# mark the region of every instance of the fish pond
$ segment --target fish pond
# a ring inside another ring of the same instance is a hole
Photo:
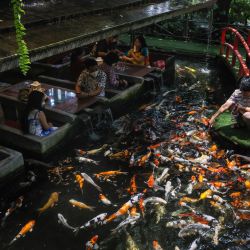
[[[208,128],[208,118],[227,97],[223,95],[221,79],[213,61],[200,62],[178,58],[176,66],[176,84],[170,89],[165,89],[156,97],[133,112],[114,121],[111,127],[101,124],[96,132],[100,138],[79,136],[66,147],[62,148],[49,162],[49,167],[37,166],[29,167],[22,179],[12,184],[1,196],[0,218],[1,222],[0,235],[0,249],[27,250],[59,249],[64,250],[97,249],[97,243],[100,249],[114,250],[161,249],[172,250],[197,249],[250,249],[250,215],[249,182],[250,176],[249,167],[234,156],[234,151],[221,146],[210,136]],[[18,237],[24,233],[26,237]],[[34,220],[35,224],[27,223]],[[87,241],[89,248],[85,248]]]

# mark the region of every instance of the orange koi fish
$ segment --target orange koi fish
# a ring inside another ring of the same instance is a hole
[[[144,217],[145,212],[144,199],[141,197],[139,201],[139,207],[143,217]]]
[[[14,243],[15,241],[21,237],[24,237],[25,236],[27,232],[32,232],[35,224],[35,220],[32,220],[27,223],[25,225],[15,237],[9,244],[10,245]]]
[[[150,174],[149,180],[148,178],[147,184],[149,188],[153,188],[154,186],[154,181],[155,183],[153,173],[151,176]]]
[[[133,217],[137,216],[137,210],[135,206],[133,206],[130,210],[130,216]]]
[[[79,174],[77,174],[75,175],[76,181],[77,182],[78,182],[81,192],[82,193],[83,193],[82,189],[83,189],[84,178]]]
[[[242,220],[250,220],[250,214],[241,213],[237,213],[237,216]]]
[[[234,199],[237,198],[241,197],[242,193],[240,192],[234,192],[229,195],[229,196]]]
[[[153,243],[153,249],[156,250],[163,250],[163,249],[160,245],[157,240],[154,240]]]
[[[212,145],[209,149],[210,152],[213,152],[217,151],[218,147],[217,149],[217,145],[213,144],[215,145]]]
[[[106,198],[103,194],[99,194],[99,198],[102,203],[109,206],[110,205],[112,205],[111,201]]]
[[[147,160],[148,160],[152,153],[150,152],[152,151],[149,152],[145,155],[140,158],[138,162],[138,166],[144,166]]]
[[[186,114],[191,115],[197,114],[197,111],[193,110],[194,111],[191,111]]]
[[[200,121],[200,122],[206,126],[209,126],[209,119],[204,117],[202,117]]]
[[[131,178],[130,184],[130,188],[128,188],[128,192],[132,195],[136,193],[137,191],[136,180],[135,182],[136,175],[132,175],[134,176]]]
[[[234,160],[232,161],[228,161],[230,160],[226,159],[227,165],[228,168],[232,168],[236,166],[236,162]]]
[[[126,202],[118,211],[111,215],[106,219],[105,218],[106,223],[107,223],[113,220],[122,215],[125,215],[128,211],[131,206],[131,203],[130,202]]]
[[[50,196],[47,202],[43,207],[38,209],[39,214],[40,214],[44,212],[49,208],[50,208],[54,206],[57,201],[58,203],[59,193],[57,192],[53,192]]]
[[[218,181],[212,181],[208,183],[210,183],[210,184],[217,188],[220,188],[225,187],[228,185],[226,183]]]
[[[114,171],[108,171],[104,172],[101,172],[97,174],[95,174],[93,175],[97,178],[102,178],[106,179],[113,176],[120,175],[127,175],[128,173],[129,172]]]
[[[94,207],[86,205],[85,203],[77,201],[73,199],[70,199],[69,201],[70,205],[71,203],[73,207],[77,207],[81,209],[87,209],[91,211],[94,211]]]
[[[113,154],[110,154],[107,156],[111,159],[126,159],[130,157],[131,153],[126,149],[126,150],[118,152]]]
[[[90,239],[91,240],[87,242],[86,245],[86,250],[90,250],[97,249],[97,243],[96,243],[99,237],[100,236],[96,235]]]
[[[166,144],[168,142],[163,142],[165,141],[152,145],[151,145],[146,148],[151,149],[155,149],[160,147]]]
[[[221,211],[219,212],[223,212],[223,208],[218,202],[211,200],[210,203],[212,207],[213,205],[213,207],[218,209],[219,210]]]
[[[247,181],[246,179],[245,184],[246,189],[250,190],[250,181],[248,179]]]

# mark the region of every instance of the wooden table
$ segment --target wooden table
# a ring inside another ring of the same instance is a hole
[[[125,75],[135,77],[144,77],[151,72],[155,70],[155,68],[153,67],[147,67],[142,65],[138,65],[125,63],[125,70],[121,70],[115,69],[115,72],[120,75]]]
[[[44,87],[46,95],[50,98],[49,99],[46,104],[46,108],[54,110],[58,110],[66,112],[73,114],[75,114],[92,105],[98,101],[98,98],[94,97],[79,100],[74,92],[68,89],[57,87],[47,84],[41,83],[43,89]],[[18,100],[18,96],[19,90],[33,82],[29,81],[24,81],[19,83],[3,89],[0,93],[0,100],[4,101],[4,99],[13,98],[17,100]]]

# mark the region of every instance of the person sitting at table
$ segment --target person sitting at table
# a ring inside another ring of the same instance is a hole
[[[27,105],[24,113],[23,124],[23,129],[24,133],[26,133],[42,137],[47,136],[57,129],[57,127],[54,127],[52,123],[48,123],[47,120],[46,116],[43,110],[45,104],[46,96],[43,92],[35,90],[29,94],[28,99]]]
[[[121,57],[122,59],[123,60],[130,63],[140,65],[149,66],[149,51],[144,37],[143,36],[139,36],[137,37],[136,37],[133,44],[133,48],[131,48],[127,54],[127,56],[123,56]]]
[[[114,64],[116,64],[119,60],[119,56],[114,52],[110,52],[104,57],[103,62],[100,66],[99,64],[99,69],[100,69],[106,73],[107,77],[107,83],[108,87],[117,88],[122,87],[126,87],[128,84],[126,80],[120,80],[115,72],[114,68]]]
[[[76,94],[78,98],[94,97],[96,96],[100,97],[104,97],[105,95],[105,89],[107,78],[107,77],[106,73],[99,69],[96,60],[93,58],[89,58],[85,60],[85,68],[80,75],[77,81],[75,88]]]
[[[96,57],[100,57],[104,58],[108,53],[112,51],[113,52],[117,53],[119,55],[125,54],[117,49],[118,36],[116,35],[114,36],[112,36],[98,42],[95,49],[95,53]]]
[[[235,119],[235,124],[233,124],[233,127],[238,128],[246,125],[249,129],[250,127],[250,77],[248,76],[247,76],[240,79],[240,88],[235,90],[231,96],[218,110],[211,118],[209,122],[211,127],[214,123],[216,119],[219,115],[227,110],[231,110],[234,121]]]

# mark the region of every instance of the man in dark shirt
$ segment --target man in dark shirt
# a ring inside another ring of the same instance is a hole
[[[99,41],[96,47],[96,57],[102,57],[102,58],[106,56],[109,52],[116,52],[118,54],[122,53],[118,50],[117,49],[117,44],[118,36],[112,36],[100,41]]]

